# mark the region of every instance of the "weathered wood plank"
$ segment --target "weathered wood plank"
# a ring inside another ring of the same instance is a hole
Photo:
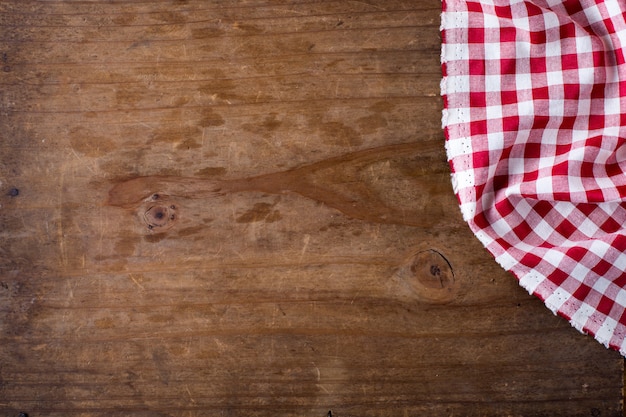
[[[439,2],[435,1],[79,1],[0,1],[0,256],[0,414],[40,416],[204,416],[227,415],[340,416],[430,415],[435,416],[619,416],[622,412],[622,357],[582,335],[523,291],[489,256],[462,222],[450,184],[440,124],[439,72]]]

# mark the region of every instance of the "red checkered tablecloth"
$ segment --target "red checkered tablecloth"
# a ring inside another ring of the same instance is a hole
[[[523,287],[543,300],[548,308],[569,320],[575,328],[593,335],[600,342],[626,355],[626,66],[624,47],[626,43],[626,0],[444,0],[442,19],[442,92],[445,104],[443,122],[453,183],[463,215],[474,233],[502,266],[516,276]]]

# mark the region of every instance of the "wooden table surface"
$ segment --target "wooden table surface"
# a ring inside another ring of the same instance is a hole
[[[441,127],[439,0],[315,1],[4,0],[0,2],[0,416],[211,416],[336,416],[622,416],[623,359],[553,315],[495,263],[463,222],[450,183]]]

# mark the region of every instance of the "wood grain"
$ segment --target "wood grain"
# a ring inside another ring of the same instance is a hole
[[[47,1],[0,1],[0,358],[0,415],[59,416],[328,416],[455,416],[618,416],[622,415],[623,360],[553,315],[495,263],[463,223],[451,188],[440,122],[439,1],[217,1]]]

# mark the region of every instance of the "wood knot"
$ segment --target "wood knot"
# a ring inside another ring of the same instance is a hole
[[[154,194],[148,198],[140,210],[141,216],[148,229],[153,232],[162,232],[167,230],[173,226],[178,219],[177,206],[169,201],[168,195]]]
[[[451,265],[444,255],[434,249],[429,249],[418,252],[412,255],[397,272],[397,277],[407,284],[412,291],[422,300],[437,303],[445,303],[451,301],[455,298],[457,287],[453,270]]]
[[[431,265],[430,270],[431,275],[436,276],[440,276],[441,274],[441,270],[439,266],[435,264],[436,265]]]

